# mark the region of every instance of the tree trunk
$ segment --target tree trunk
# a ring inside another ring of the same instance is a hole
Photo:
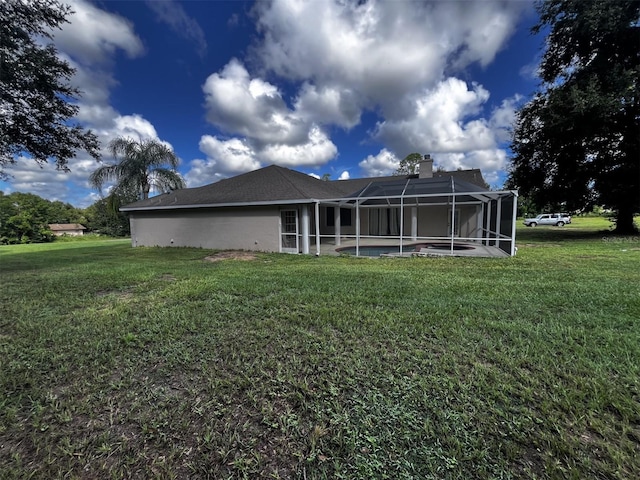
[[[621,206],[617,209],[615,222],[616,224],[614,231],[614,233],[622,235],[630,235],[637,234],[638,230],[634,223],[634,210],[632,206],[633,201],[627,205]]]

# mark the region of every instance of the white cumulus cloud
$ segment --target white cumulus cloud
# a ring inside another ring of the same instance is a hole
[[[270,144],[264,147],[259,153],[260,157],[267,163],[271,163],[289,167],[302,166],[317,166],[322,165],[334,158],[337,153],[337,148],[333,142],[318,127],[314,126],[309,133],[309,139],[307,143],[298,145],[276,144]]]
[[[221,179],[260,168],[261,166],[252,147],[244,140],[237,138],[222,140],[212,135],[205,135],[200,138],[199,149],[206,155],[206,159],[194,159],[189,164],[189,170],[185,175],[188,187],[195,187],[214,182]]]
[[[299,98],[292,109],[288,106],[279,89],[274,85],[258,77],[252,77],[240,61],[234,58],[220,71],[209,76],[203,87],[206,103],[208,121],[234,138],[220,141],[216,136],[205,135],[201,141],[200,148],[207,156],[208,176],[243,172],[251,170],[262,164],[275,164],[288,167],[317,166],[327,163],[337,155],[337,148],[321,127],[318,120],[325,121],[347,118],[351,112],[338,110],[336,97],[342,93],[325,91],[320,94],[309,89]],[[196,162],[191,167],[203,169],[203,164]],[[195,176],[189,171],[187,178]]]
[[[301,117],[310,119],[321,124],[334,124],[347,129],[355,126],[360,123],[361,110],[359,103],[358,95],[350,89],[327,86],[319,88],[314,85],[308,84],[304,84],[300,90],[295,105],[296,110]]]
[[[398,158],[413,151],[442,155],[443,161],[469,166],[498,165],[504,153],[498,145],[505,140],[513,102],[506,101],[487,115],[488,91],[482,85],[460,81],[468,66],[475,64],[486,67],[505,46],[522,14],[529,6],[523,2],[485,1],[481,2],[328,0],[321,2],[294,0],[276,0],[255,3],[252,13],[260,36],[251,48],[247,64],[253,67],[251,74],[241,59],[231,59],[223,69],[210,75],[203,86],[208,121],[225,134],[238,138],[252,149],[252,158],[261,164],[274,163],[291,167],[324,165],[340,155],[332,137],[332,127],[350,130],[359,125],[364,115],[378,117],[377,126],[355,141],[378,141],[384,148],[376,155],[371,155],[359,163],[365,175],[387,175],[397,168]],[[492,162],[479,152],[495,152]],[[281,80],[287,80],[287,90],[279,87]]]
[[[472,119],[465,122],[466,118],[475,116],[489,97],[489,92],[479,85],[473,85],[470,90],[465,82],[455,78],[449,78],[434,87],[413,98],[413,111],[401,120],[386,120],[378,123],[375,134],[376,137],[395,151],[412,151],[433,153],[442,152],[455,152],[488,148],[495,145],[495,138],[486,121],[482,119]]]
[[[62,30],[53,32],[55,43],[58,48],[84,64],[93,64],[111,61],[117,50],[122,50],[130,57],[135,57],[143,53],[144,49],[141,39],[134,33],[132,23],[120,16],[101,9],[84,0],[72,0],[68,1],[74,13],[68,17],[69,23],[64,25]]]
[[[255,142],[266,143],[287,143],[292,144],[303,143],[307,136],[307,125],[288,108],[277,87],[259,78],[251,78],[243,64],[234,58],[220,72],[210,75],[203,86],[207,109],[207,118],[210,122],[226,132],[251,138]]]
[[[495,134],[497,139],[502,142],[506,142],[510,140],[511,136],[511,129],[513,126],[516,119],[517,110],[522,99],[522,95],[516,95],[514,96],[503,100],[499,107],[495,108],[492,113],[490,119],[489,124]]]
[[[400,159],[398,159],[394,153],[384,148],[376,156],[370,155],[359,163],[359,165],[365,177],[372,177],[392,175],[398,168]]]
[[[484,66],[490,63],[512,33],[519,17],[527,5],[522,2],[487,1],[479,2],[457,2],[427,1],[423,2],[332,0],[320,2],[306,2],[298,0],[282,0],[270,2],[257,2],[255,9],[258,27],[263,39],[253,52],[266,68],[286,78],[310,82],[319,86],[332,85],[347,86],[362,95],[369,105],[381,105],[387,115],[392,114],[401,106],[404,95],[434,84],[439,81],[447,70],[461,70],[475,61]]]
[[[519,96],[503,100],[487,119],[477,116],[489,98],[489,92],[479,85],[475,84],[469,85],[460,79],[449,78],[415,98],[412,114],[399,121],[386,120],[377,125],[375,136],[396,151],[406,152],[413,151],[432,154],[438,167],[448,170],[480,168],[489,183],[497,181],[499,171],[506,169],[507,153],[500,145],[509,140],[509,130],[514,118],[517,104],[520,100]]]

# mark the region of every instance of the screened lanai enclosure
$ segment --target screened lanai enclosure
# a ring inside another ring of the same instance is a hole
[[[322,181],[305,174],[274,165],[199,187],[177,190],[136,202],[121,209],[129,214],[133,246],[161,246],[251,250],[256,251],[326,255],[347,254],[361,256],[461,255],[468,256],[510,256],[515,254],[515,227],[517,191],[488,191],[479,171],[432,172],[430,162],[425,160],[421,175],[353,179],[341,181]]]
[[[307,223],[313,216],[315,228],[306,227],[304,210],[301,221],[302,236],[309,231],[308,249],[315,242],[316,254],[345,253],[360,256],[412,256],[451,255],[493,257],[513,256],[515,252],[515,236],[517,193],[513,191],[491,191],[453,177],[443,178],[400,178],[396,181],[372,182],[354,193],[342,198],[319,200],[315,202],[315,212],[306,214]]]

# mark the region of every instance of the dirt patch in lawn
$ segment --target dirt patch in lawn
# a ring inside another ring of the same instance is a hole
[[[112,295],[116,297],[120,300],[128,299],[132,297],[134,291],[133,287],[125,287],[120,289],[106,290],[100,290],[96,292],[96,297],[104,297]]]
[[[236,260],[247,261],[254,260],[257,258],[255,254],[249,252],[243,251],[224,251],[205,257],[204,261],[214,262],[226,260]]]

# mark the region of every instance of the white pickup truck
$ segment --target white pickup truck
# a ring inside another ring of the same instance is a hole
[[[555,213],[553,214],[541,214],[533,218],[525,218],[523,224],[529,227],[534,227],[538,225],[551,225],[560,227],[565,225],[571,223],[571,216],[566,214]]]

